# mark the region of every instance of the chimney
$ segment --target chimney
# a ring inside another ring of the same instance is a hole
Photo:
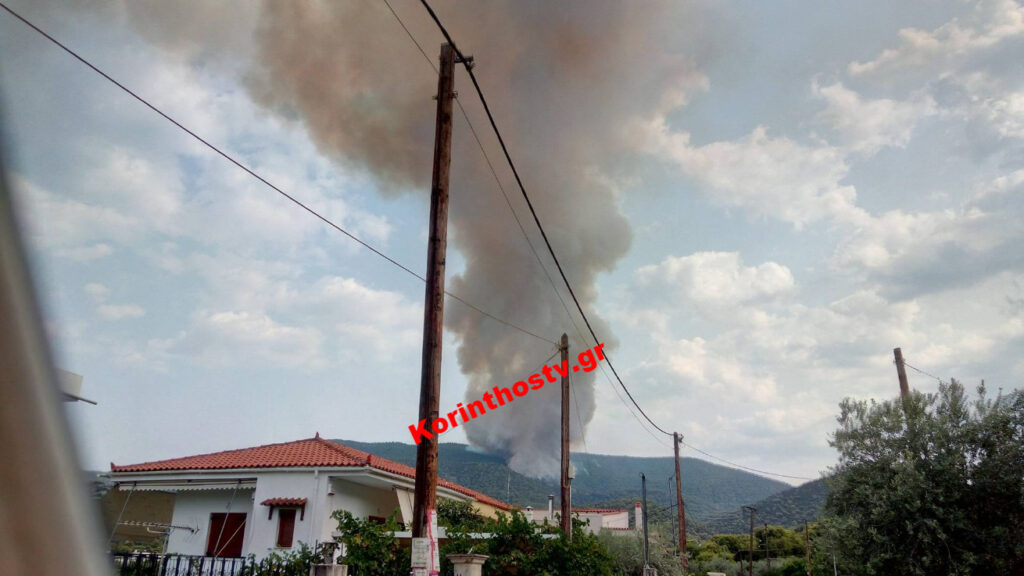
[[[635,507],[635,525],[634,529],[641,532],[643,525],[643,516],[642,507],[640,502],[636,502]]]
[[[554,499],[554,495],[549,495],[548,500],[548,520],[553,526],[554,522],[554,518],[553,513],[554,509],[553,505]]]

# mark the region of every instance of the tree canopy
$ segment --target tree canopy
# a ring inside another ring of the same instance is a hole
[[[1019,390],[989,398],[983,384],[972,402],[957,381],[941,386],[937,394],[914,392],[905,400],[869,402],[846,399],[840,405],[839,426],[830,444],[839,451],[839,462],[833,471],[820,544],[835,553],[844,574],[905,574],[922,576],[960,574],[1024,574],[1024,393]]]

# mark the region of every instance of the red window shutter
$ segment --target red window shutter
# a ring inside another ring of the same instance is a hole
[[[290,548],[293,542],[293,538],[296,515],[296,509],[279,509],[278,514],[279,522],[277,542],[278,547]]]
[[[211,513],[210,528],[206,552],[206,556],[219,557],[242,557],[246,517],[246,513]]]

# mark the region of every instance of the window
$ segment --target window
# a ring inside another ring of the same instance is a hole
[[[282,508],[278,510],[279,525],[278,523],[277,547],[286,548],[291,548],[293,541],[293,536],[297,510],[293,508]]]
[[[241,557],[244,537],[246,518],[246,513],[212,513],[210,517],[210,527],[206,552],[206,556],[217,557]]]

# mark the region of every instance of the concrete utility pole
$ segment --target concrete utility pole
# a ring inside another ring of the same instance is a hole
[[[898,347],[893,350],[899,380],[901,400],[905,404],[910,394],[908,381],[907,377],[901,348]]]
[[[680,434],[674,432],[675,472],[677,503],[677,511],[679,531],[679,545],[681,565],[684,575],[688,570],[688,562],[686,538],[687,531],[686,526],[684,500],[682,494],[679,449],[682,439]]]
[[[750,510],[750,523],[749,542],[748,565],[748,576],[752,576],[754,541],[754,513],[756,512],[756,508],[749,506],[745,506],[742,508]]]
[[[565,371],[561,379],[561,523],[563,531],[567,538],[571,539],[572,516],[571,511],[571,497],[569,471],[570,463],[570,415],[569,411],[570,395],[570,383],[568,373],[568,339],[567,334],[563,333],[560,342],[560,358]]]
[[[437,432],[433,425],[438,416],[439,408],[446,257],[449,171],[451,156],[452,113],[455,53],[451,45],[445,44],[441,46],[437,102],[435,144],[431,193],[429,237],[425,296],[419,413],[419,419],[426,419],[426,428]],[[429,438],[425,435],[418,446],[417,451],[412,534],[413,538],[436,537],[430,534],[430,513],[436,510],[436,491],[438,468],[438,440],[436,435]],[[437,554],[431,543],[431,554]]]

